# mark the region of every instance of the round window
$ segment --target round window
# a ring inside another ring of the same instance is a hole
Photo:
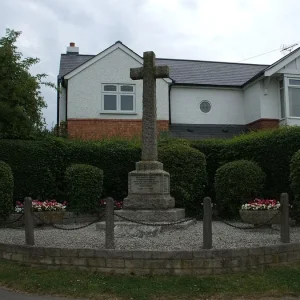
[[[205,100],[201,102],[200,105],[200,110],[204,113],[208,113],[211,109],[211,105],[209,101]]]

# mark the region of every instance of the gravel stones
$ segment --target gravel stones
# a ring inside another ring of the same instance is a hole
[[[197,222],[197,224],[183,230],[174,230],[162,231],[157,237],[137,238],[119,237],[115,239],[116,249],[129,250],[197,250],[202,249],[202,222]],[[79,230],[67,231],[50,228],[35,228],[35,245],[46,247],[79,248],[89,248],[104,249],[105,239],[105,231],[96,231],[96,224],[90,226]],[[280,232],[277,230],[264,228],[260,229],[243,230],[233,228],[221,222],[213,222],[213,248],[230,248],[253,247],[280,244]],[[25,239],[24,229],[2,229],[0,231],[0,243],[25,244]],[[300,243],[300,227],[293,227],[290,229],[291,235],[291,243]],[[246,224],[240,223],[234,224],[243,226]]]

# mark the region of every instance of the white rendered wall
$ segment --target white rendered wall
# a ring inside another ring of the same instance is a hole
[[[261,118],[280,119],[280,99],[279,88],[279,84],[277,79],[273,78],[273,80],[272,78],[267,86],[267,91],[264,90],[264,86],[262,82],[261,83]]]
[[[59,104],[59,120],[60,122],[65,121],[66,121],[66,89],[62,87],[61,88]]]
[[[244,91],[244,99],[245,119],[245,124],[251,123],[252,122],[261,118],[261,108],[260,99],[262,91],[261,90],[260,86],[260,82],[257,82],[247,87]]]
[[[243,90],[209,88],[179,87],[173,86],[171,90],[171,120],[172,124],[234,124],[238,125],[245,124],[244,111],[243,94]],[[206,113],[201,112],[200,108],[200,104],[203,100],[207,100],[211,103],[212,107],[210,112]]]
[[[99,60],[70,79],[68,83],[68,119],[73,118],[88,118],[111,119],[142,119],[142,80],[133,81],[130,77],[130,68],[141,67],[140,63],[120,49],[117,49],[106,56]],[[136,88],[136,114],[109,114],[101,112],[102,90],[102,83],[129,84],[134,84]],[[156,80],[157,118],[159,120],[169,120],[168,92],[168,83],[162,79]]]

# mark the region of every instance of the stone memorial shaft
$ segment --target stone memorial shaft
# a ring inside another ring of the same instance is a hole
[[[168,66],[155,66],[155,56],[154,52],[150,51],[151,52],[144,52],[144,63],[143,67],[130,69],[130,75],[131,79],[136,80],[143,79],[143,107],[142,130],[142,161],[158,161],[157,146],[157,127],[156,104],[156,78],[169,78],[169,71]]]

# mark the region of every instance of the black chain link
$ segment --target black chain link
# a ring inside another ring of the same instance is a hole
[[[3,227],[3,228],[8,226],[9,225],[13,224],[17,222],[23,218],[24,217],[24,213],[22,213],[18,218],[12,221],[7,222],[3,223],[0,223],[0,228]]]
[[[189,218],[182,220],[174,222],[166,223],[150,223],[134,220],[128,218],[120,215],[114,212],[114,215],[126,221],[142,225],[151,226],[170,226],[179,224],[184,223],[188,221],[195,219],[193,218]]]
[[[281,213],[281,211],[277,211],[279,212],[267,220],[263,223],[253,226],[238,226],[230,223],[224,220],[218,216],[214,213],[213,214],[214,217],[223,223],[234,228],[238,229],[242,229],[247,230],[259,228],[265,225],[271,221]],[[276,229],[271,227],[271,229],[278,230]]]
[[[56,229],[68,231],[72,231],[82,229],[92,225],[98,222],[102,219],[105,214],[105,211],[104,213],[97,217],[97,219],[87,224],[74,228],[66,228],[55,225],[57,224],[46,222],[38,216],[37,215],[33,213],[34,216],[45,224],[50,226]]]

